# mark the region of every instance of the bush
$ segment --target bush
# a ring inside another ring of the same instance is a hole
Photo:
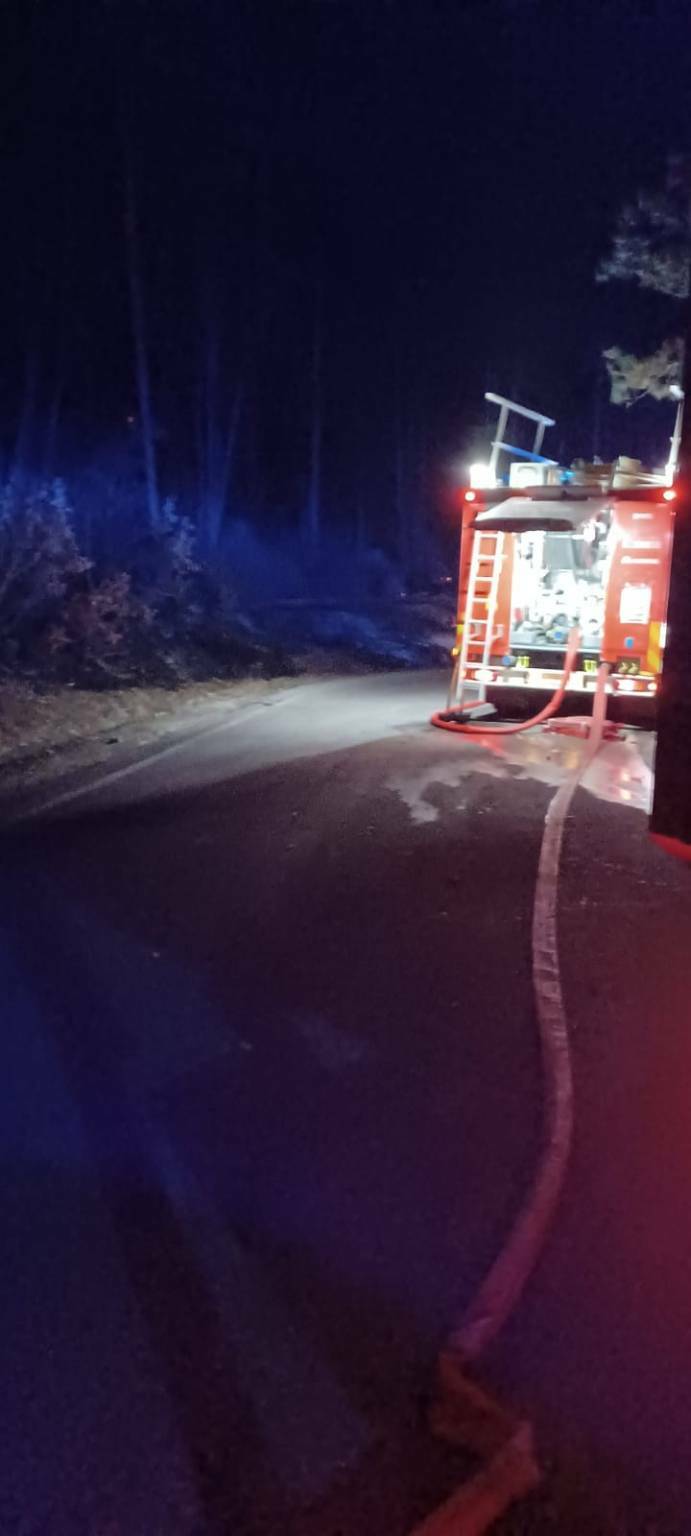
[[[120,565],[110,569],[104,556],[97,562],[81,554],[63,485],[59,484],[25,497],[8,487],[0,495],[0,663],[44,676],[100,687],[148,681],[171,685],[184,678],[242,672],[263,667],[265,653],[241,625],[229,587],[196,559],[194,527],[169,500],[164,506],[161,528],[128,540],[129,550],[120,549]]]
[[[49,628],[46,637],[46,654],[56,671],[76,678],[84,684],[106,684],[131,681],[141,668],[142,656],[153,628],[154,616],[150,608],[132,594],[130,576],[123,571],[95,583],[90,583],[70,594],[63,606],[60,620]]]
[[[91,564],[78,549],[63,485],[57,481],[52,487],[22,498],[9,486],[0,493],[0,647],[7,660],[30,653],[55,617],[68,596],[86,576]]]
[[[108,529],[109,537],[90,538],[90,557],[83,554],[63,485],[58,482],[39,492],[21,495],[15,487],[0,491],[0,662],[27,673],[98,688],[150,681],[168,686],[200,677],[292,670],[291,657],[322,647],[364,658],[409,662],[415,647],[392,613],[401,614],[401,572],[380,550],[359,550],[345,539],[327,538],[308,558],[297,533],[261,538],[247,522],[228,523],[214,567],[198,560],[195,527],[170,499],[163,506],[160,527],[143,530],[133,503],[123,505],[123,524],[117,531],[112,498],[100,509],[93,482],[89,508],[90,528]],[[238,595],[246,614],[238,612]],[[375,617],[362,613],[370,605]]]

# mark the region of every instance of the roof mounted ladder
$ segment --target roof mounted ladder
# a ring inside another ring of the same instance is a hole
[[[520,457],[543,463],[551,463],[556,462],[546,458],[540,452],[546,427],[555,425],[555,420],[543,414],[527,408],[509,399],[487,391],[484,398],[489,402],[500,407],[496,438],[492,441],[489,468],[495,478],[500,451],[510,452]],[[505,433],[510,413],[515,413],[536,422],[536,427],[532,451],[518,449],[513,445],[505,442]]]

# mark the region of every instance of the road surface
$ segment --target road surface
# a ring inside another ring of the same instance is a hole
[[[402,1536],[469,1472],[469,1462],[430,1439],[422,1409],[438,1349],[495,1256],[533,1173],[541,1139],[541,1081],[531,987],[530,911],[545,809],[579,749],[571,739],[542,734],[486,744],[433,733],[426,718],[444,695],[441,676],[406,674],[303,685],[181,737],[143,762],[122,756],[7,810],[0,877],[3,972],[3,1393],[0,1411],[0,1532],[10,1536]],[[557,1225],[521,1305],[485,1363],[489,1379],[535,1421],[542,1453],[557,1466],[555,1480],[505,1530],[631,1531],[691,1529],[691,1307],[688,952],[691,893],[688,874],[646,843],[650,742],[608,745],[576,798],[565,850],[559,927],[576,1068],[576,1149]]]

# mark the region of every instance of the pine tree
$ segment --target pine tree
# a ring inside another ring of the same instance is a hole
[[[619,214],[613,235],[611,252],[598,269],[597,280],[634,282],[641,288],[664,295],[678,309],[688,296],[691,259],[691,238],[689,216],[691,197],[691,164],[681,156],[670,157],[665,185],[661,190],[639,192],[634,202],[624,205]],[[630,405],[647,394],[657,399],[669,399],[681,383],[684,348],[681,336],[672,336],[663,341],[658,349],[641,358],[614,345],[603,353],[609,374],[612,402]]]

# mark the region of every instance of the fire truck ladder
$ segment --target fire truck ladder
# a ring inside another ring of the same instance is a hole
[[[467,597],[457,664],[450,693],[449,708],[462,703],[464,692],[468,682],[467,673],[469,665],[487,667],[490,661],[493,642],[502,631],[494,629],[499,583],[503,560],[504,534],[499,532],[476,530],[474,534]],[[478,683],[477,701],[482,702],[486,699],[486,687],[484,683]]]
[[[492,392],[486,392],[484,397],[487,401],[500,407],[496,438],[492,441],[490,458],[488,466],[493,483],[497,470],[500,453],[509,453],[515,458],[554,465],[555,461],[544,457],[541,451],[545,429],[556,424],[554,419]],[[509,417],[512,413],[536,422],[533,449],[529,450],[507,443],[504,437]]]

